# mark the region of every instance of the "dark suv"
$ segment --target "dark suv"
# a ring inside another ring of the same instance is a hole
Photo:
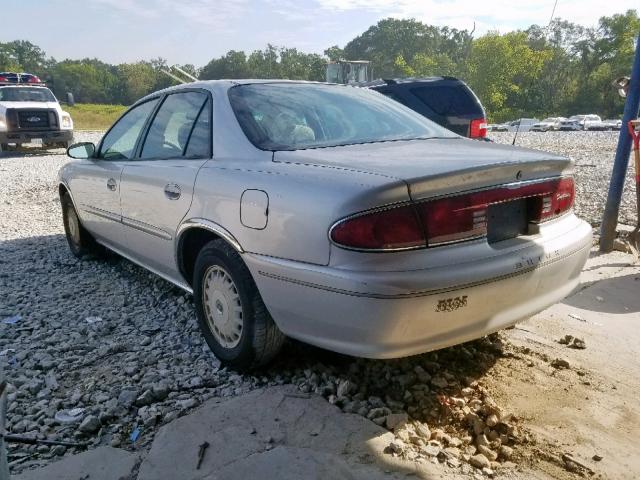
[[[393,79],[376,80],[359,85],[375,90],[401,103],[440,125],[462,136],[481,139],[486,137],[487,127],[485,111],[477,96],[464,82],[456,78],[444,76],[440,77]]]

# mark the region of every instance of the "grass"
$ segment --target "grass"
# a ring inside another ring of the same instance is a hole
[[[104,130],[111,126],[120,115],[126,110],[127,106],[118,105],[96,104],[77,104],[74,106],[64,105],[63,110],[67,111],[71,116],[73,120],[75,130]]]

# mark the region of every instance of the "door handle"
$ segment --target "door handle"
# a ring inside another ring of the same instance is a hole
[[[115,191],[117,187],[117,183],[115,179],[111,178],[107,180],[107,188],[112,191]]]
[[[180,198],[181,194],[181,190],[179,186],[175,184],[167,184],[164,188],[164,193],[167,198],[171,200],[176,200]]]

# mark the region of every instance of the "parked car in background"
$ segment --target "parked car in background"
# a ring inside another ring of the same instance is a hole
[[[485,110],[475,93],[462,81],[453,77],[431,77],[427,78],[410,78],[377,80],[359,85],[379,92],[393,99],[417,112],[440,125],[460,135],[471,138],[478,139],[486,137],[487,127]]]
[[[584,115],[575,115],[565,120],[560,122],[559,130],[564,131],[591,130],[602,130],[606,129],[602,121],[600,116],[593,114]]]
[[[566,120],[565,117],[549,117],[536,123],[531,126],[530,131],[537,131],[541,132],[554,131],[558,130],[561,121]]]
[[[55,96],[37,76],[26,73],[0,72],[0,151],[8,150],[10,143],[18,147],[23,144],[36,143],[45,147],[61,147],[66,148],[73,142],[73,122],[69,113],[63,111]]]
[[[81,142],[67,151],[75,159],[60,170],[59,187],[66,237],[72,253],[78,257],[100,252],[99,244],[113,250],[193,294],[199,326],[210,348],[225,364],[241,369],[263,364],[277,354],[286,336],[349,355],[378,358],[407,356],[471,340],[510,325],[562,299],[574,289],[591,247],[591,226],[573,215],[574,189],[572,161],[554,154],[464,139],[393,100],[366,89],[340,85],[290,81],[221,80],[185,84],[156,92],[138,101],[108,130],[98,145]]]
[[[488,127],[488,131],[503,132],[508,132],[510,127],[509,123],[503,123],[499,124],[489,124]]]
[[[603,120],[603,124],[606,130],[614,131],[615,130],[620,130],[622,126],[622,120],[620,119],[609,119],[607,120]]]
[[[574,115],[565,120],[561,121],[559,125],[559,131],[574,131],[583,130],[583,122],[586,115]]]
[[[539,122],[539,119],[533,118],[522,118],[506,123],[507,127],[507,131],[514,132],[518,131],[519,132],[526,132],[530,131],[531,127],[535,124]]]
[[[589,130],[593,131],[597,131],[606,130],[607,126],[603,123],[601,117],[597,115],[586,115],[583,121],[583,129],[589,131]]]

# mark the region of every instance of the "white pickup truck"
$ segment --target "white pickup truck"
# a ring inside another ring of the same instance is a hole
[[[63,111],[55,96],[37,76],[24,73],[0,72],[0,151],[8,150],[10,145],[20,146],[27,143],[37,143],[45,148],[54,147],[62,147],[67,148],[73,141],[73,122],[69,113]]]

